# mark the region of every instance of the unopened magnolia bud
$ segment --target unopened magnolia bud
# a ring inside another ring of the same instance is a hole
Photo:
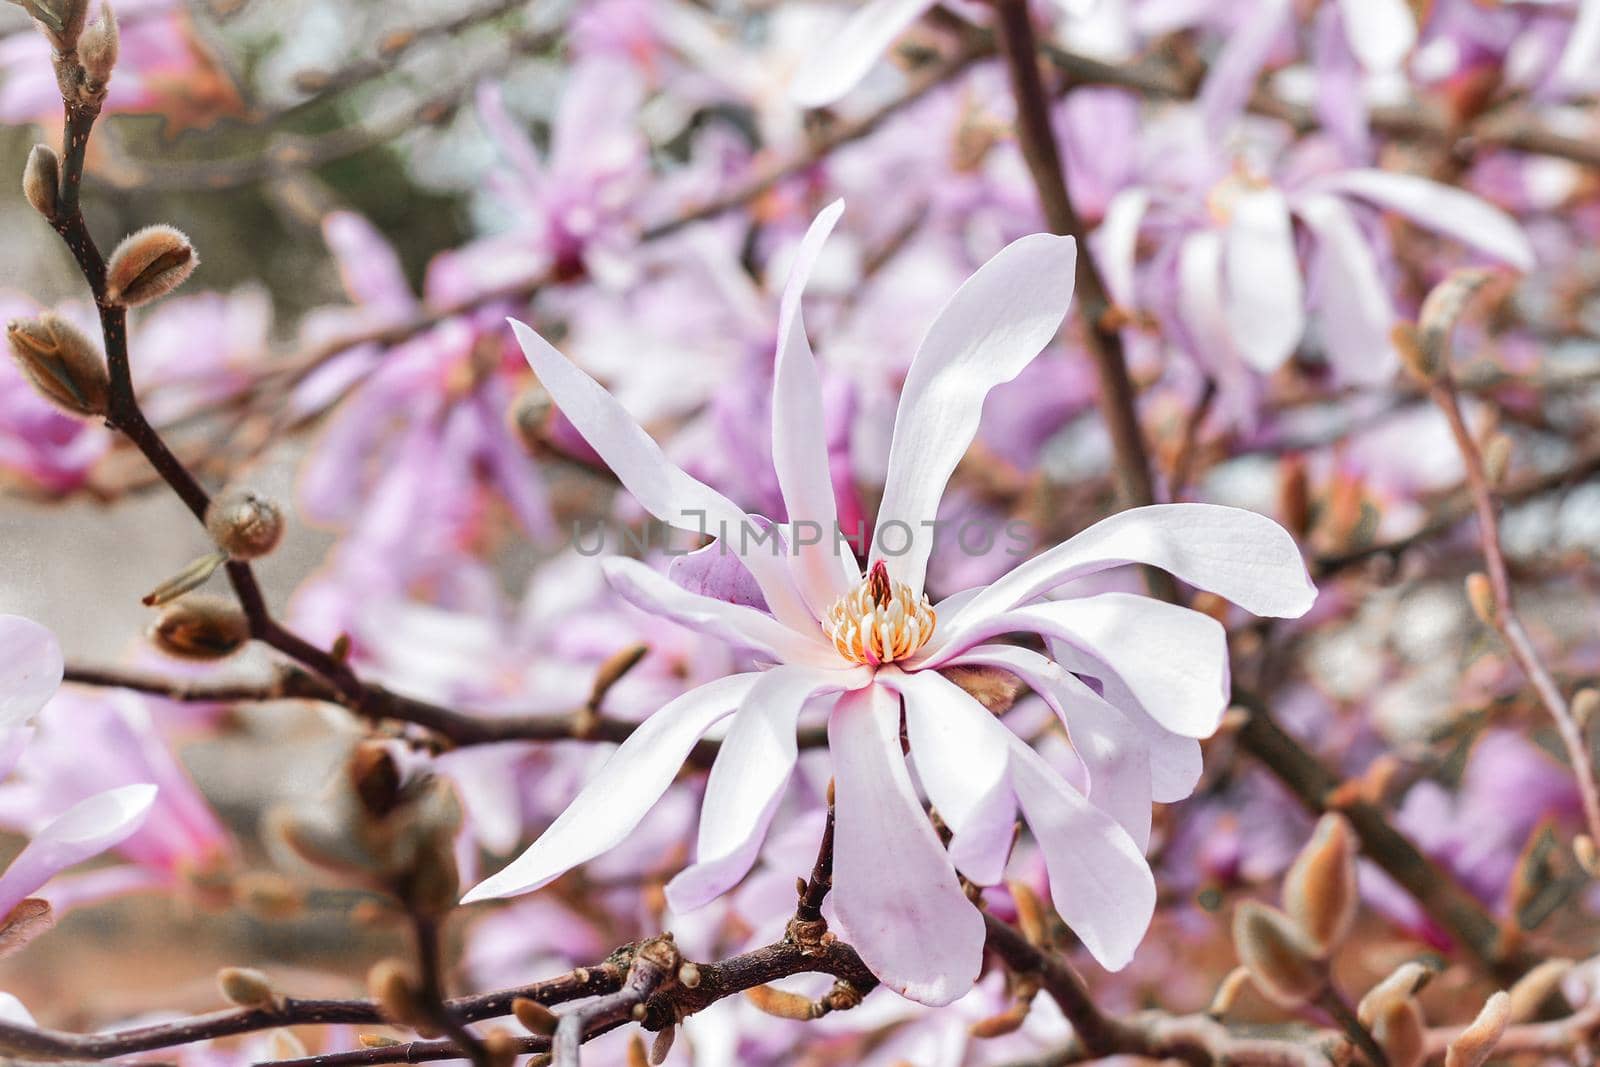
[[[91,417],[105,415],[109,400],[109,378],[103,356],[83,332],[53,312],[46,312],[33,319],[15,320],[8,325],[8,337],[13,355],[24,374],[43,397],[69,414]]]
[[[1580,834],[1574,838],[1573,847],[1575,856],[1583,870],[1591,877],[1600,876],[1600,854],[1597,850],[1594,840],[1586,834]]]
[[[271,552],[281,540],[284,524],[281,511],[274,501],[252,489],[240,487],[227,490],[213,499],[205,514],[205,525],[214,542],[233,559],[246,560],[256,559]]]
[[[995,1015],[978,1020],[969,1026],[968,1031],[975,1038],[987,1040],[1011,1034],[1020,1029],[1026,1020],[1031,1003],[1019,1000],[1009,1005],[1007,1009]]]
[[[126,237],[117,247],[108,260],[106,284],[106,301],[134,308],[146,304],[171,292],[184,282],[198,264],[198,258],[187,236],[171,226],[158,224],[146,227]]]
[[[404,964],[397,959],[384,959],[373,965],[368,974],[368,990],[387,1020],[412,1028],[422,1035],[430,1027],[429,1018],[420,1001],[415,986]]]
[[[271,920],[288,919],[300,914],[304,907],[305,899],[302,889],[289,879],[274,872],[256,871],[243,874],[235,880],[236,899],[246,912],[259,918]]]
[[[1285,878],[1283,896],[1286,911],[1322,957],[1326,958],[1346,937],[1354,920],[1358,901],[1355,836],[1347,820],[1337,813],[1328,813],[1320,819],[1310,840],[1300,852]]]
[[[1510,1019],[1511,999],[1508,993],[1501,990],[1490,997],[1475,1020],[1450,1043],[1446,1051],[1444,1067],[1482,1067],[1493,1053],[1505,1031]]]
[[[87,90],[97,95],[103,91],[117,62],[120,45],[118,25],[110,0],[102,0],[101,12],[98,18],[83,31],[77,43],[78,59],[84,70]]]
[[[649,1061],[651,1067],[657,1067],[665,1061],[675,1042],[677,1027],[671,1025],[657,1033],[650,1050]]]
[[[278,1004],[278,997],[268,977],[261,971],[251,968],[229,967],[219,970],[217,977],[218,988],[225,999],[236,1006],[248,1008],[268,1008]]]
[[[1420,1008],[1414,1000],[1406,999],[1390,1003],[1379,1013],[1370,1026],[1372,1036],[1385,1055],[1389,1067],[1420,1067],[1426,1058],[1427,1044],[1426,1024]]]
[[[1596,711],[1600,709],[1600,692],[1592,688],[1584,688],[1577,691],[1574,695],[1571,702],[1571,711],[1580,729],[1588,729]]]
[[[634,1033],[626,1047],[625,1056],[627,1067],[649,1067],[648,1059],[642,1038]]]
[[[225,553],[213,552],[193,560],[176,574],[163,582],[140,600],[145,606],[158,607],[171,602],[203,585],[228,558]]]
[[[497,1029],[487,1034],[483,1039],[484,1049],[487,1055],[488,1067],[512,1067],[519,1052],[515,1037],[505,1030]]]
[[[1542,1005],[1559,987],[1562,981],[1575,965],[1573,960],[1562,958],[1545,961],[1536,966],[1515,983],[1510,989],[1509,1021],[1513,1023],[1526,1022],[1536,1017]]]
[[[224,658],[238,651],[251,639],[248,620],[234,603],[222,598],[203,595],[189,595],[169,604],[159,615],[150,632],[154,644],[163,652],[181,658],[199,660],[214,660]]]
[[[520,392],[511,405],[510,422],[528,451],[537,452],[545,443],[545,436],[553,406],[553,402],[548,392],[539,383],[531,383]]]
[[[1290,454],[1285,456],[1279,464],[1278,479],[1278,509],[1281,520],[1288,530],[1301,540],[1310,532],[1312,511],[1308,468],[1305,458],[1299,454]]]
[[[1403,322],[1393,327],[1390,333],[1391,341],[1400,357],[1401,361],[1412,374],[1424,383],[1431,382],[1437,376],[1441,364],[1434,353],[1429,353],[1421,344],[1415,324]]]
[[[1504,482],[1513,452],[1513,442],[1506,433],[1494,433],[1483,447],[1483,464],[1487,480],[1491,486],[1499,486]]]
[[[817,1018],[820,1014],[820,1009],[816,1002],[802,995],[763,985],[746,990],[743,996],[759,1010],[774,1017],[806,1021]]]
[[[531,998],[519,997],[512,1001],[512,1013],[520,1024],[532,1033],[545,1036],[553,1036],[560,1019],[550,1008]]]
[[[389,1036],[370,1033],[360,1033],[357,1039],[359,1044],[364,1048],[387,1048],[396,1046],[402,1043],[396,1038]]]
[[[1357,1011],[1358,1020],[1365,1026],[1372,1027],[1380,1015],[1394,1004],[1408,1000],[1424,987],[1434,974],[1427,966],[1415,961],[1408,961],[1398,967],[1383,980],[1369,990],[1358,1004]]]
[[[1466,579],[1465,586],[1469,602],[1475,614],[1485,625],[1495,627],[1498,611],[1497,599],[1490,580],[1487,575],[1481,572],[1472,572]]]
[[[1243,989],[1252,980],[1249,969],[1240,965],[1228,973],[1220,984],[1205,1013],[1214,1019],[1223,1019],[1232,1009]]]
[[[1234,912],[1233,931],[1235,947],[1242,964],[1249,969],[1254,984],[1263,995],[1285,1008],[1297,1007],[1315,999],[1327,986],[1327,976],[1315,957],[1315,950],[1307,944],[1290,918],[1276,909],[1253,901],[1246,901]]]
[[[41,144],[33,146],[24,169],[23,188],[26,199],[45,219],[54,219],[57,211],[60,179],[60,162],[55,150],[46,145]]]
[[[1015,905],[1019,929],[1030,944],[1043,949],[1049,946],[1048,922],[1043,904],[1030,886],[1018,880],[1011,880],[1006,883]]]

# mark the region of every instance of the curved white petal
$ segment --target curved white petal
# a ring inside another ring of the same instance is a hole
[[[935,672],[881,672],[880,681],[904,695],[906,731],[912,759],[919,778],[939,816],[953,833],[948,851],[957,868],[978,884],[994,884],[1001,880],[1012,842],[1016,807],[1006,775],[1006,747],[993,745],[988,723],[991,713],[963,690]]]
[[[628,836],[673,781],[693,747],[711,726],[734,711],[760,676],[750,672],[719,679],[682,694],[645,720],[621,745],[538,840],[502,870],[477,885],[463,897],[463,903],[513,895],[537,889],[575,867],[613,848]]]
[[[1315,254],[1318,265],[1315,299],[1322,321],[1321,335],[1330,361],[1346,381],[1364,384],[1381,384],[1391,378],[1399,363],[1390,335],[1397,318],[1373,254],[1345,204],[1335,196],[1310,193],[1296,204],[1297,213],[1318,238]]]
[[[1149,748],[1142,730],[1127,716],[1062,667],[1030,649],[1006,645],[984,645],[973,648],[952,661],[952,665],[968,664],[995,667],[1016,675],[1050,705],[1068,732],[1073,746],[1088,774],[1088,799],[1118,821],[1142,850],[1148,845],[1152,818],[1152,792]]]
[[[1101,264],[1107,293],[1115,303],[1127,307],[1135,306],[1135,264],[1138,232],[1149,205],[1149,192],[1141,188],[1129,188],[1117,193],[1107,205],[1103,220],[1093,239],[1094,250]]]
[[[834,766],[836,818],[832,896],[840,934],[884,984],[912,1000],[935,1006],[953,1002],[972,988],[982,966],[985,937],[983,918],[961,890],[958,878],[913,789],[900,744],[900,698],[884,686],[874,685],[842,697],[829,718],[829,743]]]
[[[1077,251],[1073,239],[1038,233],[1018,239],[990,259],[957,290],[928,331],[909,369],[897,413],[884,492],[871,547],[872,561],[885,561],[890,575],[920,593],[933,543],[933,522],[948,479],[975,436],[985,398],[993,388],[1016,377],[1055,335],[1069,306],[1073,290]]]
[[[1533,248],[1519,223],[1506,213],[1472,193],[1422,177],[1373,169],[1357,169],[1340,172],[1314,183],[1317,190],[1349,194],[1406,216],[1419,225],[1448,236],[1524,271],[1533,269],[1535,258]]]
[[[670,906],[680,914],[701,907],[739,883],[754,862],[798,759],[796,727],[802,707],[813,697],[861,686],[871,679],[869,670],[821,671],[812,668],[780,666],[764,673],[745,697],[724,739],[709,775],[702,804],[695,863],[678,874],[664,889]]]
[[[802,107],[815,108],[834,103],[858,84],[904,30],[933,4],[934,0],[868,0],[808,56],[790,87],[789,97]]]
[[[954,647],[973,644],[970,632],[988,616],[1007,611],[1074,580],[1118,566],[1137,563],[1160,567],[1186,583],[1232,601],[1255,615],[1296,618],[1308,611],[1318,595],[1293,538],[1276,521],[1248,510],[1203,503],[1174,503],[1134,508],[1115,514],[1024,563],[960,603],[943,602],[939,608],[939,629],[913,665],[943,661]]]
[[[1556,83],[1570,92],[1592,92],[1600,87],[1600,0],[1579,0],[1577,15],[1558,62],[1555,77]]]
[[[792,584],[783,551],[770,540],[757,538],[761,531],[755,520],[722,494],[687,474],[664,455],[660,448],[607,391],[525,324],[508,320],[528,362],[557,405],[645,510],[660,520],[679,529],[710,533],[741,559],[755,577],[773,614],[793,627],[807,624],[812,617]]]
[[[152,784],[135,784],[112,789],[92,796],[75,805],[35,834],[0,877],[0,919],[4,918],[22,900],[31,895],[59,872],[120,844],[140,828],[156,798],[158,788]]]
[[[820,251],[845,208],[842,199],[821,211],[800,243],[781,298],[773,390],[772,453],[792,532],[794,581],[814,615],[821,618],[836,599],[849,591],[860,578],[853,552],[841,550],[835,499],[824,425],[825,421],[818,369],[805,330],[801,308],[803,292]]]
[[[0,615],[0,730],[22,724],[43,708],[61,684],[64,668],[62,653],[55,637],[50,630],[28,619],[14,615]]]
[[[1305,331],[1304,291],[1287,203],[1282,193],[1269,187],[1239,192],[1233,202],[1230,222],[1224,234],[1224,268],[1227,324],[1236,349],[1249,365],[1265,373],[1276,369],[1289,359]]]
[[[1377,73],[1390,72],[1398,68],[1417,41],[1417,23],[1404,0],[1340,0],[1340,10],[1350,48],[1366,69]]]
[[[825,667],[840,667],[844,661],[823,637],[821,629],[813,622],[804,634],[788,627],[764,611],[691,592],[642,562],[626,557],[613,557],[602,561],[602,571],[609,585],[625,600],[643,610],[670,620],[777,663],[795,662]]]
[[[1132,838],[1112,817],[1088,802],[1022,741],[1005,731],[1011,742],[1011,783],[1024,815],[1044,857],[1050,883],[1052,901],[1058,913],[1100,964],[1113,972],[1127,966],[1153,918],[1156,896],[1154,878],[1147,862]]]

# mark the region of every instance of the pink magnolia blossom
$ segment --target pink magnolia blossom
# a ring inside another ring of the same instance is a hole
[[[1261,614],[1298,616],[1315,596],[1292,539],[1273,522],[1248,512],[1203,505],[1168,505],[1125,512],[1036,557],[988,587],[969,589],[932,606],[921,589],[933,539],[929,530],[946,483],[975,435],[985,396],[1024,368],[1057,331],[1070,300],[1077,248],[1071,239],[1036,234],[1011,243],[960,288],[930,328],[906,378],[866,578],[853,555],[826,537],[806,539],[801,520],[836,532],[837,510],[826,454],[816,367],[799,313],[806,278],[844,205],[837,203],[818,216],[795,259],[781,305],[773,401],[773,457],[791,521],[776,530],[777,543],[749,543],[760,521],[673,465],[610,395],[525,325],[512,323],[532,366],[557,403],[645,509],[672,526],[720,531],[722,549],[741,560],[759,587],[764,609],[689,592],[636,560],[608,559],[606,577],[624,599],[751,653],[767,667],[710,682],[674,700],[644,722],[530,850],[467,895],[473,900],[531,891],[622,842],[669,786],[696,740],[733,715],[706,787],[695,862],[666,887],[673,909],[687,911],[726,892],[750,869],[796,763],[796,723],[807,708],[826,710],[837,805],[833,910],[841,933],[888,986],[924,1004],[949,1004],[973,986],[983,956],[984,926],[961,889],[956,870],[983,885],[1001,879],[1019,807],[1045,852],[1056,907],[1093,955],[1111,969],[1126,965],[1151,919],[1156,889],[1143,853],[1151,799],[1174,801],[1193,787],[1199,763],[1196,739],[1214,732],[1228,699],[1225,635],[1218,622],[1197,612],[1122,593],[1033,603],[1070,580],[1127,563],[1150,563]],[[1068,725],[1091,782],[1087,798],[937,668],[983,665],[1013,672],[1039,691]],[[947,853],[927,818],[900,744],[902,713],[918,780],[954,836]],[[1019,630],[1052,638],[1056,659],[991,640]]]

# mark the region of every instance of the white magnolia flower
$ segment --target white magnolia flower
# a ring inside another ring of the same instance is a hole
[[[825,715],[837,797],[833,900],[838,930],[886,985],[924,1004],[948,1004],[970,989],[983,963],[984,922],[963,893],[956,871],[982,885],[1001,880],[1019,810],[1045,854],[1055,907],[1094,956],[1110,969],[1127,964],[1153,916],[1156,889],[1144,855],[1152,801],[1176,801],[1191,791],[1201,769],[1197,739],[1213,733],[1228,702],[1228,672],[1224,629],[1208,615],[1121,592],[1050,601],[1041,597],[1074,579],[1132,562],[1155,565],[1260,615],[1298,616],[1316,595],[1291,537],[1269,519],[1241,510],[1193,503],[1122,512],[1023,564],[997,582],[931,604],[922,591],[938,504],[951,474],[973,440],[987,393],[1016,376],[1055,335],[1071,300],[1077,251],[1071,238],[1032,234],[1007,246],[960,287],[930,327],[909,369],[894,428],[887,481],[864,577],[852,552],[803,530],[836,530],[836,509],[825,449],[818,371],[801,320],[800,297],[819,250],[844,208],[838,202],[820,214],[800,246],[781,302],[774,388],[773,457],[788,512],[787,537],[754,538],[766,525],[672,464],[608,393],[527,326],[512,324],[532,367],[561,409],[651,515],[682,529],[721,531],[722,541],[706,550],[737,558],[759,586],[763,606],[729,602],[689,591],[634,559],[607,560],[607,580],[629,602],[754,654],[764,668],[711,682],[677,698],[643,722],[532,848],[468,894],[468,901],[532,891],[621,842],[670,785],[694,744],[720,720],[733,716],[706,785],[695,862],[666,887],[674,910],[697,908],[739,882],[755,858],[797,760],[796,725],[806,712]],[[1035,689],[1062,717],[1087,774],[1087,797],[938,668],[983,665],[1011,672]],[[1043,635],[1054,657],[994,640],[1021,630]],[[953,835],[947,850],[927,816],[917,783]]]

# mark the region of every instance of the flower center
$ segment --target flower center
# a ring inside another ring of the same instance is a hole
[[[906,583],[890,579],[884,563],[879,561],[856,589],[842,596],[830,607],[822,624],[839,653],[852,662],[874,666],[905,659],[923,646],[935,630],[936,614],[926,595],[917,598]]]

